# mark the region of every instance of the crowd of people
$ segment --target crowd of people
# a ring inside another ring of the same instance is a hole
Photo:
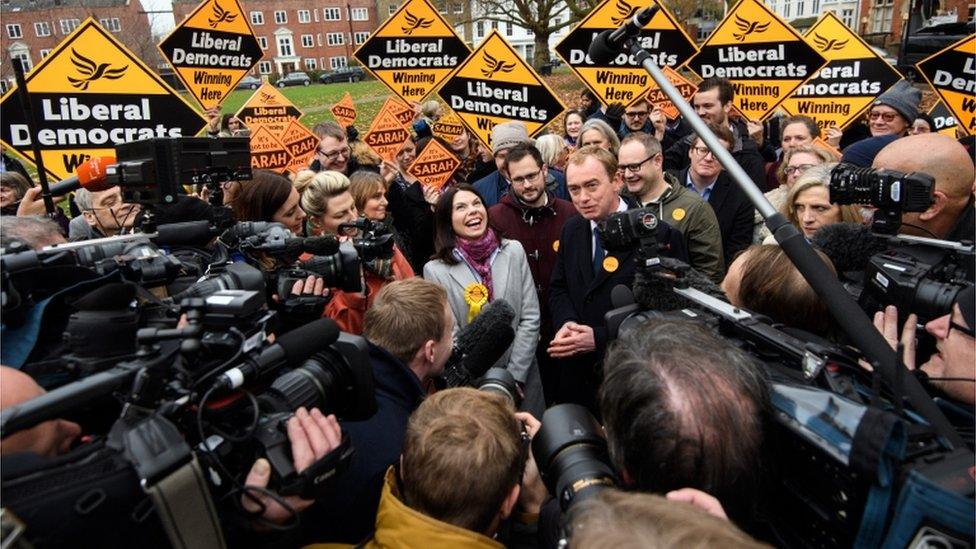
[[[329,495],[318,500],[285,499],[305,517],[302,542],[335,542],[376,546],[535,546],[558,534],[537,524],[546,513],[546,490],[528,446],[546,407],[563,403],[581,404],[601,420],[622,490],[608,490],[579,506],[568,518],[573,547],[601,547],[640,540],[662,546],[761,546],[762,530],[752,522],[770,393],[767,379],[751,357],[700,323],[660,319],[611,342],[605,322],[614,288],[635,284],[637,250],[605,250],[600,224],[616,213],[644,207],[655,213],[658,253],[702,274],[733,304],[828,341],[846,342],[825,306],[766,229],[749,198],[685,119],[670,119],[648,101],[602,106],[586,91],[578,107],[565,113],[560,132],[531,138],[522,122],[497,123],[487,148],[466,132],[446,143],[429,130],[443,109],[423,104],[411,135],[391,162],[379,159],[359,138],[355,128],[324,121],[312,129],[320,141],[308,169],[286,175],[255,169],[251,180],[224,183],[223,200],[237,221],[279,222],[296,235],[356,238],[359,218],[383,224],[395,237],[392,257],[362,263],[360,292],[330,288],[317,276],[296,283],[292,293],[322,298],[317,314],[368,340],[378,411],[367,421],[347,421],[302,408],[287,425],[296,465],[307,465],[339,445],[339,429],[350,436],[358,450]],[[932,123],[919,113],[920,91],[905,81],[876,99],[864,118],[844,131],[821,128],[805,116],[780,117],[777,144],[766,141],[762,126],[731,116],[735,90],[727,80],[711,77],[702,82],[690,103],[719,141],[776,208],[809,240],[833,223],[870,224],[871,208],[831,201],[830,174],[837,163],[929,174],[935,178],[934,202],[927,210],[903,215],[903,233],[957,241],[975,238],[973,148],[932,131]],[[46,218],[39,190],[6,154],[0,179],[0,234],[4,248],[16,239],[33,248],[122,234],[138,223],[139,205],[126,203],[120,190],[77,191],[53,219]],[[933,391],[973,409],[976,371],[974,299],[972,288],[958,294],[951,312],[924,325],[938,349],[931,357],[916,356],[917,318],[898,326],[898,311],[888,308],[876,314],[875,325],[891,343],[904,343],[906,368],[928,373]],[[444,389],[435,383],[451,353],[454,336],[497,299],[512,307],[514,339],[495,364],[512,374],[522,398],[518,409],[503,397],[470,389]],[[2,454],[27,451],[56,456],[81,434],[77,425],[61,421],[3,440]],[[407,169],[433,140],[456,153],[462,164],[441,188],[426,187]],[[3,408],[34,397],[43,391],[20,371],[2,369]],[[213,113],[212,136],[246,135],[238,119]],[[270,498],[259,507],[247,499],[241,504],[271,520],[283,520],[291,514]],[[265,488],[270,479],[268,463],[259,459],[246,483]],[[843,150],[841,154],[813,142],[818,138]],[[819,251],[821,259],[834,271],[831,257]]]

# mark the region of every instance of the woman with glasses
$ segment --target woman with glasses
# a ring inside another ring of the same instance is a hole
[[[840,205],[830,202],[829,184],[831,170],[836,166],[835,162],[809,168],[791,187],[784,203],[780,209],[790,222],[802,231],[809,240],[819,228],[834,223],[863,223],[859,208],[855,205]],[[766,243],[776,243],[770,235]]]
[[[489,227],[488,212],[481,197],[471,185],[463,184],[444,192],[435,209],[436,247],[435,258],[424,266],[424,278],[444,287],[459,330],[473,321],[487,304],[497,300],[504,300],[515,310],[512,326],[515,331],[515,339],[494,366],[508,369],[525,392],[522,409],[540,414],[545,407],[535,354],[539,338],[540,310],[536,289],[524,249],[518,241],[499,238],[494,230]]]
[[[301,203],[309,218],[310,232],[315,235],[330,234],[346,240],[358,237],[358,229],[343,227],[343,224],[356,222],[359,218],[359,209],[350,190],[350,180],[343,174],[333,171],[325,171],[317,174],[302,194]],[[324,315],[334,320],[342,331],[358,335],[362,333],[364,315],[378,291],[389,282],[414,276],[413,270],[398,249],[394,247],[392,259],[374,259],[361,265],[362,292],[333,291],[333,296],[326,308]],[[379,207],[383,200],[375,200],[375,192],[369,193],[359,190],[362,197],[370,199],[363,202],[364,206],[372,200],[371,211],[377,217],[386,211]],[[360,184],[364,187],[381,185],[382,179],[377,175],[371,184],[367,179]]]

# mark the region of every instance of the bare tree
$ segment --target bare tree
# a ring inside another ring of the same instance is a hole
[[[563,0],[482,0],[477,3],[479,13],[472,13],[472,20],[477,21],[493,21],[521,27],[531,32],[534,37],[534,55],[532,63],[537,69],[550,62],[549,38],[560,30],[579,20],[570,2]],[[598,0],[578,0],[589,7],[576,9],[584,15],[593,7],[586,2],[598,3]],[[554,23],[557,18],[561,19],[559,23]]]

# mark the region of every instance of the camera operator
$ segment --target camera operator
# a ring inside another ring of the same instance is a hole
[[[39,250],[47,246],[65,243],[65,239],[58,224],[49,218],[42,216],[26,216],[22,217],[6,217],[0,225],[0,247],[8,248],[15,239],[27,244],[32,250]]]
[[[925,324],[924,329],[935,338],[935,353],[917,367],[925,375],[921,377],[953,399],[970,407],[976,404],[976,339],[974,339],[976,323],[976,290],[971,286],[957,294],[951,313],[935,319]],[[874,324],[894,348],[900,340],[904,347],[904,363],[909,370],[916,370],[916,333],[918,318],[913,314],[909,315],[898,338],[898,309],[889,305],[884,311],[878,311],[874,317]]]
[[[371,307],[366,311],[363,334],[370,342],[370,360],[373,372],[378,410],[370,420],[342,423],[357,449],[349,469],[338,478],[332,496],[316,503],[316,515],[323,518],[319,525],[312,525],[309,540],[324,541],[359,542],[372,531],[386,469],[396,461],[401,452],[409,416],[421,403],[427,394],[425,386],[429,378],[441,373],[452,351],[454,319],[444,288],[418,277],[388,283],[375,296]]]
[[[69,224],[69,241],[79,241],[118,235],[132,228],[140,209],[139,205],[123,202],[121,187],[114,187],[104,191],[92,192],[83,188],[76,190],[74,194],[76,204],[83,214],[71,220]]]
[[[705,325],[688,321],[662,320],[649,322],[614,342],[607,351],[604,383],[600,390],[600,403],[611,459],[625,486],[642,492],[663,493],[687,487],[700,489],[716,497],[739,525],[751,516],[751,507],[758,499],[756,487],[761,477],[760,454],[763,436],[763,414],[768,406],[768,388],[761,369],[748,355],[712,332]]]
[[[896,140],[882,149],[875,158],[872,167],[909,172],[921,172],[931,175],[935,180],[934,202],[925,212],[903,213],[900,233],[956,241],[973,240],[976,229],[972,191],[974,182],[974,164],[963,146],[949,137],[934,133],[905,136]]]
[[[81,435],[81,427],[76,423],[60,419],[55,419],[41,423],[29,429],[17,432],[3,439],[0,445],[0,455],[7,456],[20,453],[29,452],[45,458],[52,458],[67,452],[72,444]],[[29,375],[8,366],[0,366],[0,410],[23,403],[38,397],[46,392]],[[11,464],[6,461],[5,468]]]
[[[373,538],[362,546],[369,547],[470,547],[501,548],[501,544],[492,539],[502,521],[511,515],[519,499],[520,485],[528,454],[526,444],[527,438],[510,402],[500,395],[468,388],[458,388],[438,392],[422,403],[411,416],[407,425],[399,466],[389,467],[385,475]]]

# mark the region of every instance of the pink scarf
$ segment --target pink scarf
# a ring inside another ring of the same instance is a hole
[[[499,240],[494,231],[489,228],[478,240],[468,240],[460,237],[456,238],[456,248],[468,265],[475,270],[488,290],[488,300],[491,301],[493,290],[491,270],[491,258],[493,254],[499,247]]]

